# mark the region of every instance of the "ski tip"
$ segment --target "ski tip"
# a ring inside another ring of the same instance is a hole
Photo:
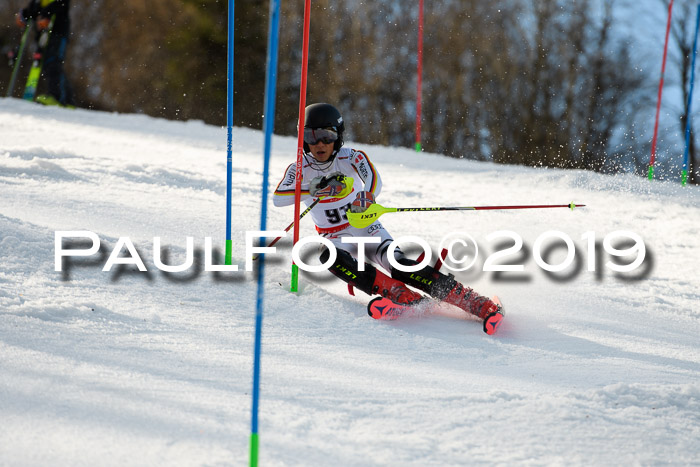
[[[417,308],[426,301],[425,297],[422,298],[409,304],[398,304],[387,298],[379,296],[373,299],[368,303],[367,310],[370,317],[380,320],[393,320],[397,319],[406,313],[414,314]]]
[[[381,301],[384,297],[378,297],[371,299],[367,306],[368,315],[375,319],[381,319],[381,313],[378,307],[382,308],[381,307],[381,303],[377,304],[376,302]]]
[[[381,320],[392,320],[396,319],[405,311],[405,307],[396,304],[387,298],[379,296],[373,299],[369,302],[367,307],[368,315],[374,319]]]
[[[487,315],[484,319],[483,326],[483,330],[486,334],[491,335],[495,334],[498,329],[502,323],[503,319],[505,315],[505,310],[501,301],[498,296],[493,296],[492,301],[498,305],[499,309]]]
[[[499,312],[493,312],[487,316],[484,320],[483,327],[484,332],[489,335],[494,335],[502,323],[504,316]]]

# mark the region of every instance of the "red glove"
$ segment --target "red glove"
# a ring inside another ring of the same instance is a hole
[[[350,208],[352,213],[361,213],[367,210],[371,205],[375,203],[375,197],[371,192],[367,191],[362,191],[357,194],[356,199],[352,202]]]
[[[36,21],[37,30],[42,31],[48,28],[50,24],[50,19],[48,18],[42,17],[38,17]]]
[[[15,21],[18,27],[23,28],[25,28],[27,24],[21,12],[15,15]]]

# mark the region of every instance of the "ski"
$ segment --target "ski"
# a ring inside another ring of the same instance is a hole
[[[32,30],[31,24],[33,23],[29,23],[26,27],[23,33],[20,45],[16,53],[14,53],[12,57],[13,61],[13,69],[10,81],[7,92],[6,97],[12,97],[13,92],[14,94],[15,85],[17,78],[28,40],[27,39],[30,34],[31,28]]]
[[[42,31],[38,41],[38,48],[32,57],[33,59],[31,67],[27,79],[23,95],[23,99],[30,101],[34,101],[43,65],[43,53],[48,44],[55,17],[55,14],[51,20],[48,28]]]
[[[42,65],[42,53],[38,51],[33,54],[33,60],[25,86],[23,95],[23,99],[33,101],[35,96],[41,71]]]

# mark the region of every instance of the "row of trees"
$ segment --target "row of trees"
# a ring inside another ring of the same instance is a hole
[[[422,146],[428,151],[479,160],[613,172],[630,167],[644,174],[648,158],[659,65],[642,70],[628,53],[629,41],[616,18],[615,8],[621,0],[492,0],[444,0],[425,4]],[[177,0],[145,2],[138,0],[72,0],[73,35],[67,63],[81,106],[124,112],[140,112],[172,119],[200,119],[217,125],[225,125],[226,87],[227,0]],[[361,142],[412,147],[414,141],[418,2],[387,0],[351,2],[316,0],[312,1],[308,101],[331,101],[346,115],[349,139]],[[262,122],[268,7],[252,0],[236,0],[235,46],[234,117],[236,125],[260,128]],[[298,106],[304,0],[282,1],[276,133],[295,135]],[[680,86],[687,97],[694,6],[689,1],[675,0],[674,45],[679,52]],[[17,43],[19,32],[12,25],[12,14],[28,1],[9,0],[0,9],[0,19],[9,26],[0,30],[0,41],[7,44]],[[659,157],[678,149],[676,138],[660,138]],[[4,69],[0,81],[4,86],[10,73]],[[684,126],[681,111],[671,117]]]

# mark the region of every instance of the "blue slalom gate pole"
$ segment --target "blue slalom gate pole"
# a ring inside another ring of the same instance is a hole
[[[232,137],[233,115],[233,94],[234,72],[234,0],[228,0],[228,46],[227,69],[227,177],[226,200],[226,232],[225,265],[232,265],[232,250],[231,229],[232,221],[231,217],[232,169]]]
[[[697,51],[698,29],[700,26],[700,5],[699,3],[696,18],[696,22],[695,35],[693,49],[693,56],[691,68],[691,73],[690,86],[686,111],[685,149],[682,169],[681,180],[682,186],[686,186],[688,175],[689,155],[689,151],[691,127],[691,107],[694,84],[695,70],[695,66]]]
[[[279,28],[280,0],[270,0],[270,14],[267,57],[264,120],[264,162],[262,188],[262,197],[260,227],[261,232],[266,230],[269,164],[271,149],[271,143],[274,126],[277,67]],[[254,357],[251,426],[250,455],[250,467],[258,466],[258,414],[260,390],[260,371],[261,351],[263,304],[265,254],[263,252],[259,257],[257,284]]]

